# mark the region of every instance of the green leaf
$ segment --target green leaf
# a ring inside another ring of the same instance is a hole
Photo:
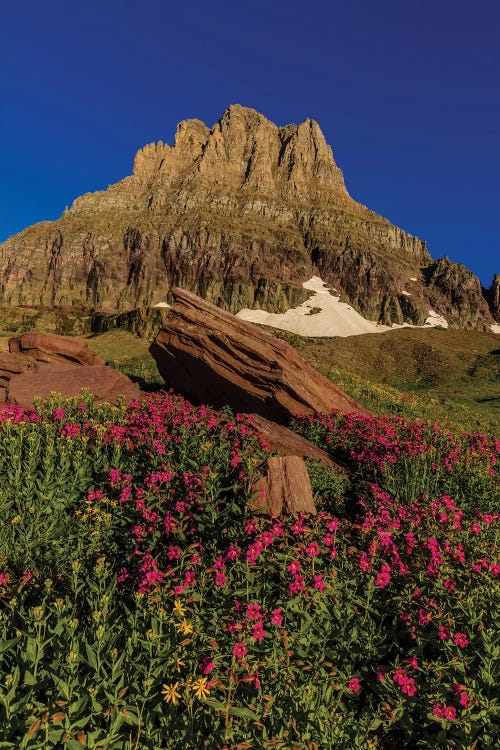
[[[245,718],[253,720],[258,720],[260,716],[253,711],[247,708],[243,707],[231,707],[229,710],[229,714],[240,718]]]
[[[92,669],[97,670],[97,658],[95,650],[87,643],[85,646],[87,657],[87,661],[89,665],[90,665]]]
[[[67,741],[66,739],[66,749],[69,750],[82,750],[82,744],[76,740],[72,739],[68,739]]]
[[[9,650],[9,649],[20,641],[20,637],[17,637],[10,639],[2,643],[0,643],[0,654],[1,654]]]

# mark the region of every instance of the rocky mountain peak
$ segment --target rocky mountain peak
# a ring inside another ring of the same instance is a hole
[[[57,306],[119,313],[165,301],[177,285],[233,312],[250,307],[279,313],[304,301],[309,294],[301,284],[317,274],[368,319],[386,323],[424,323],[431,307],[455,326],[479,327],[491,324],[492,317],[477,278],[449,261],[433,264],[425,244],[349,197],[343,177],[318,123],[309,118],[298,124],[278,126],[251,108],[233,104],[211,128],[197,118],[179,122],[172,145],[160,141],[146,145],[136,153],[133,174],[104,190],[80,196],[58,221],[34,225],[0,245],[0,304],[14,306]],[[492,310],[498,311],[498,284],[488,294]]]
[[[342,173],[335,163],[333,155],[317,122],[308,118],[299,125],[277,126],[255,110],[239,105],[230,105],[211,129],[197,119],[183,121],[177,127],[174,145],[169,146],[160,142],[146,146],[137,153],[134,164],[134,178],[144,186],[158,180],[165,187],[179,187],[196,184],[217,189],[222,187],[233,192],[243,191],[259,191],[277,198],[290,198],[307,203],[330,203],[336,200],[358,206],[349,196],[346,190]]]

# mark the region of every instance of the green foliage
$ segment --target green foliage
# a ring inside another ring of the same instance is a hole
[[[399,747],[489,750],[498,744],[497,651],[493,615],[498,596],[494,560],[498,546],[493,441],[485,436],[469,436],[461,441],[418,424],[332,415],[297,426],[313,440],[351,465],[352,475],[307,461],[319,513],[315,517],[274,519],[251,511],[257,480],[265,468],[266,453],[246,419],[195,408],[170,394],[158,394],[130,407],[96,407],[86,394],[63,405],[56,396],[29,414],[8,406],[0,414],[0,748],[144,750],[248,750],[252,748],[290,750],[390,750]],[[352,516],[353,498],[360,514]]]
[[[333,513],[339,513],[341,514],[345,512],[345,499],[350,484],[348,475],[344,471],[324,465],[322,462],[308,458],[306,464],[314,496],[316,507],[327,507]]]

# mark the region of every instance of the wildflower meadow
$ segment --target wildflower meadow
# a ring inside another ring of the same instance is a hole
[[[443,748],[490,750],[499,747],[498,646],[495,617],[498,606],[498,464],[500,441],[484,434],[453,435],[434,424],[397,417],[329,414],[294,419],[293,428],[343,462],[343,470],[308,461],[318,514],[277,518],[255,511],[260,476],[270,451],[247,417],[196,407],[172,393],[158,392],[126,407],[95,406],[87,395],[62,404],[56,397],[30,411],[7,405],[0,413],[0,749],[199,750],[289,750]]]

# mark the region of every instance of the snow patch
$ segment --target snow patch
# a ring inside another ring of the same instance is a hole
[[[491,327],[490,326],[492,332],[496,334],[500,334],[500,325],[498,324],[492,324]]]
[[[416,281],[415,282],[419,280],[415,277],[410,277],[411,282],[412,281]]]
[[[303,283],[304,288],[314,292],[312,296],[298,307],[292,308],[281,314],[271,313],[261,310],[242,309],[236,315],[241,319],[254,323],[268,326],[298,334],[305,337],[331,337],[335,336],[344,337],[369,333],[380,333],[398,328],[415,327],[407,323],[401,325],[395,324],[388,326],[367,320],[349,305],[340,301],[340,297],[333,295],[327,285],[318,276],[314,276],[309,280]],[[447,328],[448,324],[444,317],[430,309],[424,327],[440,326]]]
[[[237,313],[237,317],[247,321],[289,331],[306,337],[325,336],[338,336],[343,337],[368,333],[380,333],[391,328],[365,319],[349,305],[340,301],[339,296],[332,295],[329,289],[320,277],[314,276],[310,280],[303,283],[304,288],[314,292],[312,296],[298,307],[290,309],[282,314],[271,313],[260,310],[243,309]],[[310,314],[314,307],[320,310],[314,314]]]
[[[405,290],[402,290],[401,293],[402,294],[409,297],[410,296],[411,296],[413,295]]]
[[[444,328],[448,328],[448,323],[446,319],[430,308],[429,310],[428,316],[425,321],[424,326],[428,327],[432,327],[441,326]]]
[[[164,302],[159,302],[152,306],[154,307],[169,308],[171,307],[168,303]]]

